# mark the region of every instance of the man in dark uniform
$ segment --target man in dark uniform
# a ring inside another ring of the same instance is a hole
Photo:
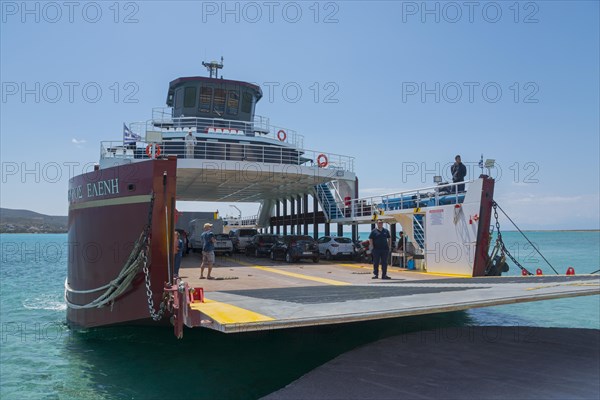
[[[391,236],[389,231],[383,227],[383,222],[380,218],[377,222],[376,228],[370,233],[369,240],[372,248],[373,266],[373,275],[372,279],[378,279],[379,273],[379,264],[381,261],[382,279],[391,279],[387,274],[387,265],[391,239]]]
[[[461,156],[457,155],[455,158],[455,163],[452,165],[451,170],[452,178],[454,183],[459,182],[463,182],[465,177],[467,173],[466,167],[461,161]],[[457,186],[458,192],[463,192],[466,185],[462,184]]]

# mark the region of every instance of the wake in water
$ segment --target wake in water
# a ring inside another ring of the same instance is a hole
[[[56,294],[42,294],[42,295],[30,298],[25,299],[22,304],[25,309],[32,310],[42,310],[59,311],[63,311],[67,309],[65,302],[61,300],[57,300]]]

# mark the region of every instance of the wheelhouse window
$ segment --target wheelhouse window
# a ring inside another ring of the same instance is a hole
[[[249,92],[244,92],[242,98],[242,102],[241,111],[244,113],[250,113],[252,108],[252,96]]]
[[[190,108],[195,107],[196,93],[196,88],[194,87],[187,87],[185,88],[184,99],[184,107],[186,108]]]
[[[215,89],[214,94],[214,96],[213,111],[218,114],[222,116],[225,111],[226,93],[227,92],[223,89]]]
[[[211,109],[211,105],[213,92],[213,88],[209,87],[201,87],[200,94],[200,100],[199,111],[202,112],[209,113]]]
[[[238,114],[239,104],[239,95],[237,92],[233,91],[229,91],[227,106],[227,114],[232,115],[236,115]]]
[[[180,88],[176,90],[175,95],[175,108],[181,108],[183,100],[183,90]]]

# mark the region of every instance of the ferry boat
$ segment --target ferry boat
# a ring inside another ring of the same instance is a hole
[[[399,292],[381,290],[374,296],[372,282],[363,282],[360,275],[349,273],[351,266],[328,264],[329,276],[316,264],[308,276],[305,269],[280,269],[275,265],[251,266],[253,273],[237,281],[186,281],[174,275],[173,234],[177,218],[176,201],[256,202],[261,204],[254,225],[272,233],[307,231],[309,220],[317,233],[318,223],[367,224],[378,218],[401,224],[405,233],[417,246],[412,257],[423,273],[473,277],[500,275],[502,267],[489,254],[494,180],[486,175],[467,183],[466,191],[458,184],[449,184],[367,198],[359,198],[354,157],[304,148],[304,137],[293,130],[271,124],[269,119],[255,114],[255,108],[262,96],[261,88],[251,83],[226,79],[217,75],[223,67],[222,59],[204,64],[210,76],[180,77],[170,82],[166,102],[167,108],[154,109],[150,120],[126,125],[124,141],[102,141],[100,159],[93,171],[71,178],[68,191],[69,209],[68,228],[69,256],[65,290],[68,323],[74,327],[86,328],[120,324],[173,324],[177,336],[182,337],[183,326],[211,328],[225,332],[235,332],[365,320],[480,306],[478,294],[469,304],[463,293],[456,303],[447,299],[409,310],[372,300],[382,295],[393,302]],[[591,290],[571,287],[570,292],[537,293],[539,298],[589,294]],[[314,308],[301,301],[306,298],[338,298]],[[530,301],[532,294],[524,292],[515,298]],[[309,213],[308,196],[313,198],[313,211]],[[243,262],[239,262],[230,269],[249,267]],[[291,215],[286,214],[289,200]]]

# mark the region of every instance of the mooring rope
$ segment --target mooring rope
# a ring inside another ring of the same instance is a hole
[[[502,211],[502,212],[521,234],[529,243],[532,247],[543,259],[552,269],[558,276],[559,274],[557,271],[552,265],[543,255],[537,248],[527,237],[521,230],[507,214],[498,204],[497,202],[493,202],[493,205]]]
[[[65,279],[65,283],[64,300],[68,307],[74,309],[79,309],[100,308],[110,303],[114,303],[114,300],[130,288],[131,283],[143,266],[149,252],[150,232],[152,221],[152,215],[154,203],[154,193],[151,198],[147,223],[137,240],[128,258],[123,267],[115,279],[106,284],[94,289],[81,290],[73,289],[68,282],[68,278]],[[83,305],[72,303],[68,298],[68,294],[88,294],[98,292],[104,290],[104,292],[95,299],[88,303]]]

